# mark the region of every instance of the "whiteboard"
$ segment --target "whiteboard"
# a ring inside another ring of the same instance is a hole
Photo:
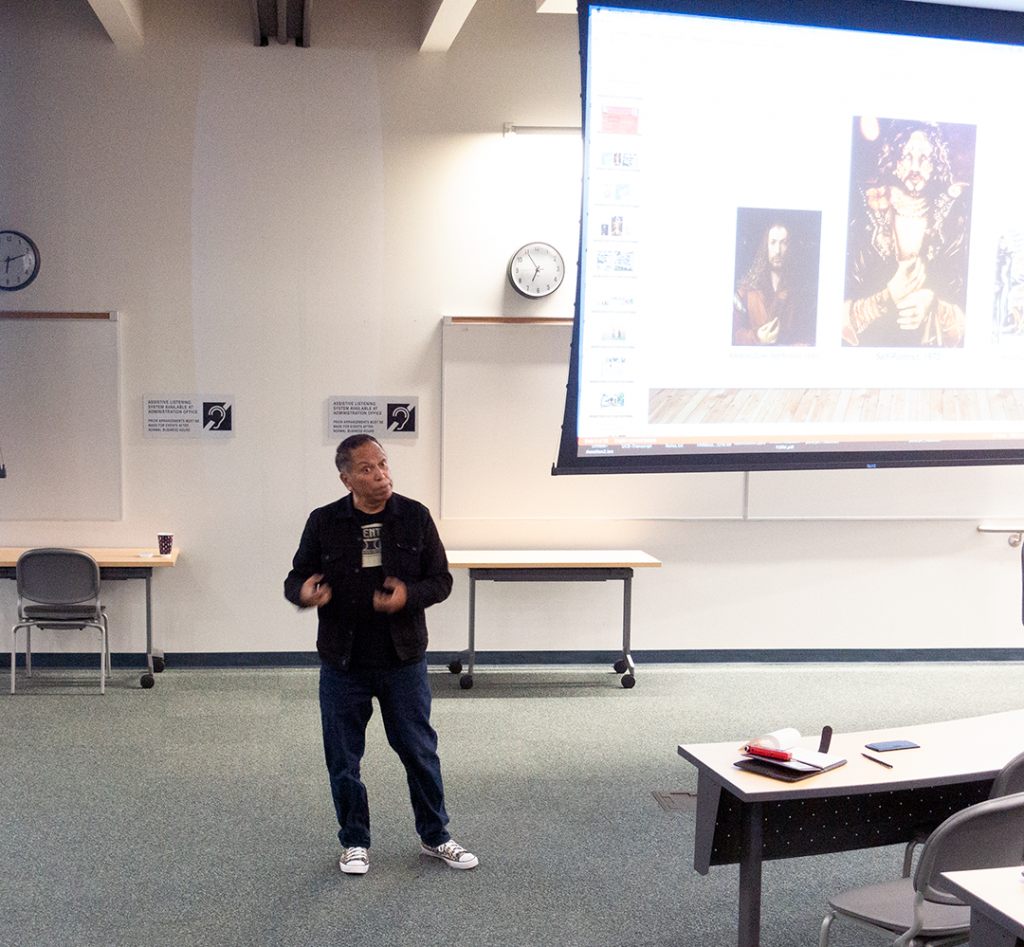
[[[769,471],[713,473],[630,474],[551,477],[550,470],[557,452],[568,373],[571,325],[563,323],[464,323],[446,319],[443,328],[442,387],[442,481],[441,516],[447,519],[679,519],[824,520],[855,519],[1024,519],[1024,466]]]
[[[0,480],[0,520],[119,520],[122,514],[122,476],[118,322],[112,318],[0,318],[0,445],[7,476]]]
[[[442,339],[442,473],[441,514],[444,519],[654,519],[741,518],[743,513],[744,473],[551,476],[560,436],[571,343],[571,325],[559,322],[516,323],[444,321]]]
[[[1024,467],[1015,466],[858,469],[770,472],[754,472],[750,474],[748,516],[752,519],[939,519],[1024,518]]]

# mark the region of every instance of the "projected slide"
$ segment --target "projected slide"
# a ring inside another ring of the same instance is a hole
[[[592,5],[586,15],[584,205],[579,302],[567,426],[575,422],[575,437],[564,438],[559,466],[598,458],[679,457],[678,470],[878,464],[1022,462],[1024,455],[1024,141],[1015,100],[1024,72],[1024,48],[1012,45]]]

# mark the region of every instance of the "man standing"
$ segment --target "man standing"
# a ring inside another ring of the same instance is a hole
[[[954,180],[947,142],[936,125],[920,122],[894,122],[880,149],[875,180],[851,190],[850,225],[847,258],[847,275],[842,337],[847,346],[962,346],[964,335],[970,201],[967,181]],[[879,133],[875,120],[861,119],[861,131],[868,138]]]
[[[781,222],[774,222],[767,228],[749,270],[738,282],[734,296],[733,345],[759,345],[764,346],[813,345],[815,340],[814,308],[799,287],[793,285],[789,228]]]
[[[428,640],[424,609],[447,598],[453,586],[445,551],[427,507],[394,492],[385,452],[371,435],[354,435],[338,445],[335,462],[349,495],[310,514],[284,587],[286,598],[301,608],[318,607],[319,619],[317,649],[321,659],[320,700],[324,747],[343,851],[339,868],[350,875],[367,872],[370,835],[368,798],[359,773],[373,697],[377,697],[387,738],[405,767],[421,853],[440,859],[453,868],[468,869],[477,866],[478,858],[461,847],[449,836],[436,735],[429,720],[431,699],[425,655]]]

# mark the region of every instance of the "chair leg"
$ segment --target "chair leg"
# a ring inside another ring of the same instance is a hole
[[[105,685],[107,666],[107,642],[106,623],[102,621],[92,627],[98,629],[100,640],[100,691],[101,695],[105,694]]]
[[[109,641],[109,627],[104,613],[103,621],[105,646],[106,662],[107,676],[109,679],[112,675],[112,668]]]
[[[24,629],[26,633],[26,666],[30,670],[30,659],[29,655],[30,647],[30,632],[31,626],[20,622],[13,627],[12,632],[11,671],[11,693],[15,694],[16,678],[17,632]]]
[[[917,840],[912,840],[907,844],[904,855],[902,874],[902,878],[910,878],[914,855],[917,844]]]
[[[836,911],[830,911],[825,917],[822,924],[819,937],[819,947],[828,947],[830,928],[836,916]]]

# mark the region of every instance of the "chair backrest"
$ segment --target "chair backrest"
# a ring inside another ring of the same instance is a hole
[[[989,798],[1024,792],[1024,752],[1022,752],[1005,765],[996,778],[990,791]]]
[[[941,872],[1021,865],[1024,855],[1024,792],[989,799],[956,812],[935,829],[924,845],[914,878],[914,888],[927,900],[950,904],[962,903],[945,887]]]
[[[40,548],[28,550],[20,555],[16,565],[16,582],[19,597],[44,605],[74,604],[96,600],[99,594],[100,576],[99,566],[93,557],[79,550],[59,548]]]

